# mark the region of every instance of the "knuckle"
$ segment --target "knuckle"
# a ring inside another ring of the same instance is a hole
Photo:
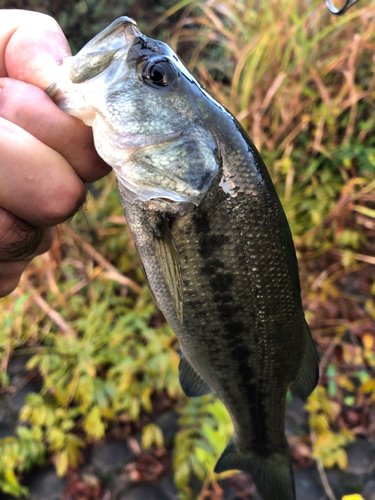
[[[44,111],[49,102],[47,95],[40,89],[27,83],[10,78],[0,78],[0,116],[8,121],[20,126],[26,130],[35,128],[35,121],[36,113],[44,118]]]
[[[85,184],[81,183],[67,184],[59,189],[55,196],[49,194],[49,200],[45,203],[41,209],[42,213],[42,218],[44,222],[43,227],[52,227],[72,217],[82,206],[86,199],[87,190]]]
[[[49,228],[44,231],[44,235],[42,240],[40,244],[37,248],[35,254],[42,254],[50,250],[53,245],[55,238],[55,229],[53,228]]]
[[[12,292],[18,285],[22,274],[26,267],[29,263],[30,259],[25,261],[19,262],[0,262],[0,297],[4,297]]]
[[[0,272],[0,298],[2,298],[8,295],[14,291],[17,287],[19,283],[20,279],[20,276],[19,276],[15,278],[6,280],[3,283],[2,277]]]
[[[38,248],[42,241],[43,237],[43,229],[38,228],[31,226],[24,221],[16,217],[12,214],[4,209],[0,208],[0,260],[5,261],[22,261],[33,253]]]

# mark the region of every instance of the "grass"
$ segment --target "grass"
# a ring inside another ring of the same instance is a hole
[[[156,31],[166,19],[171,28],[165,40],[182,55],[189,68],[207,89],[237,117],[261,152],[273,178],[289,219],[298,253],[305,311],[321,356],[320,388],[310,397],[308,404],[312,434],[292,441],[292,453],[295,464],[301,463],[300,444],[322,465],[346,467],[345,445],[357,435],[367,435],[375,420],[375,326],[375,244],[375,71],[375,32],[373,28],[375,9],[373,5],[356,6],[342,18],[332,18],[320,1],[283,0],[258,3],[236,0],[194,2],[187,0],[173,5],[152,24]],[[211,483],[219,496],[215,476],[208,476],[220,451],[225,447],[231,433],[231,425],[221,405],[208,397],[206,401],[186,401],[178,387],[176,341],[154,308],[139,269],[135,251],[116,194],[113,177],[100,181],[97,198],[91,196],[84,211],[73,221],[61,227],[52,251],[32,261],[15,293],[2,301],[0,312],[1,377],[4,394],[15,389],[5,372],[10,358],[20,352],[31,353],[30,373],[43,376],[42,395],[30,397],[20,416],[30,424],[30,430],[21,430],[17,436],[1,442],[0,487],[13,494],[22,493],[22,474],[29,467],[47,457],[55,463],[60,474],[81,461],[81,451],[89,442],[104,436],[114,421],[126,421],[124,437],[129,436],[140,418],[145,429],[144,443],[148,446],[161,446],[160,433],[150,424],[157,399],[166,396],[171,405],[181,412],[181,430],[177,438],[174,462],[177,482],[184,497],[189,498],[188,482],[192,472]]]

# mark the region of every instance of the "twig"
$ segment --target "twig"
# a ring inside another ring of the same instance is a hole
[[[128,279],[130,279],[126,277],[117,272],[115,273],[112,271],[108,271],[106,272],[102,272],[101,275],[103,278],[108,279],[114,281],[116,281],[122,285],[126,286],[130,286],[128,284]]]
[[[328,479],[321,461],[320,459],[316,459],[316,462],[318,471],[322,484],[327,495],[330,500],[337,500],[334,494],[328,481]],[[315,431],[311,431],[311,434],[310,432],[312,443],[316,443],[316,435]]]
[[[368,263],[374,265],[375,265],[375,257],[367,255],[356,253],[354,253],[354,251],[352,255],[354,259],[359,261]],[[331,251],[336,255],[338,256],[342,256],[344,251],[336,250]]]
[[[344,329],[343,329],[338,332],[337,333],[335,337],[331,342],[328,348],[324,354],[319,364],[320,372],[321,375],[325,373],[326,368],[333,353],[336,347],[340,342],[343,335],[346,330]]]
[[[65,334],[74,335],[73,331],[58,312],[51,307],[40,295],[36,295],[34,301],[40,308]]]
[[[70,335],[74,335],[74,332],[60,314],[55,310],[42,298],[37,290],[33,290],[33,300],[36,305],[57,325],[64,334]],[[31,285],[26,280],[26,285],[28,289],[32,290]]]
[[[72,309],[59,289],[55,278],[54,271],[52,263],[51,255],[50,251],[43,256],[46,263],[46,274],[50,288],[55,295],[59,304],[64,307],[68,310],[69,314],[73,315],[74,313]]]
[[[201,492],[197,500],[205,500],[206,498],[206,494],[207,494],[209,490],[209,486],[211,481],[211,475],[212,474],[208,473],[203,484]]]
[[[0,370],[0,372],[5,373],[7,370],[9,360],[11,349],[10,343],[10,339],[8,337],[7,341],[8,340],[6,345],[5,352],[1,361]]]
[[[83,239],[77,234],[73,232],[70,228],[66,227],[65,229],[73,239],[77,241],[83,250],[89,255],[105,269],[109,272],[107,278],[110,274],[111,279],[114,279],[125,286],[130,288],[138,294],[141,294],[141,287],[128,277],[124,276],[106,259],[100,254],[87,242]]]
[[[315,462],[317,463],[317,467],[319,474],[320,478],[326,493],[330,500],[337,500],[329,484],[326,473],[325,474],[324,468],[320,460],[319,459]]]
[[[331,332],[338,334],[342,334],[356,326],[362,325],[369,321],[369,317],[365,317],[351,322],[344,320],[337,320],[337,325],[331,325],[327,327],[317,328],[312,330],[314,338],[318,337],[325,337]]]
[[[71,288],[64,293],[63,296],[64,300],[66,300],[77,293],[83,288],[88,285],[89,282],[88,281],[85,277],[84,279],[82,279]]]

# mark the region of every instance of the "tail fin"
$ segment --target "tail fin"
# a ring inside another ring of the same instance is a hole
[[[294,478],[291,463],[290,453],[287,444],[284,453],[274,454],[268,457],[262,457],[253,452],[245,453],[240,452],[232,439],[224,451],[215,468],[215,472],[219,473],[227,470],[236,469],[251,474],[259,492],[262,496],[264,500],[295,500],[295,495]]]

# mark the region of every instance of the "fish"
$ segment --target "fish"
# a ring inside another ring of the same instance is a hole
[[[305,400],[316,386],[319,376],[318,355],[303,311],[297,259],[290,229],[284,211],[264,162],[246,132],[234,117],[201,86],[172,49],[166,44],[143,35],[133,20],[125,16],[118,19],[89,42],[75,57],[67,57],[47,92],[62,109],[92,126],[96,149],[101,157],[113,168],[124,213],[135,243],[152,296],[178,338],[180,345],[179,381],[185,394],[192,398],[213,393],[225,404],[233,423],[235,433],[214,468],[217,473],[235,469],[250,473],[263,500],[295,500],[295,490],[290,450],[284,432],[285,407],[288,387]]]

